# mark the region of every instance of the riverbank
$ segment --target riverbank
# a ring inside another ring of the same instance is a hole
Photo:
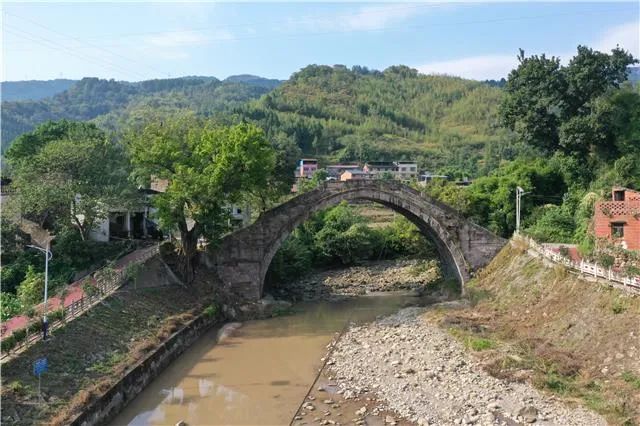
[[[392,410],[390,420],[432,425],[481,424],[603,425],[640,425],[640,328],[640,299],[599,284],[581,280],[560,267],[547,265],[527,254],[525,248],[515,245],[506,247],[488,267],[468,284],[466,300],[440,304],[427,308],[409,308],[371,324],[352,328],[342,336],[319,381],[335,382],[333,398],[341,407],[340,415],[360,424],[384,424],[386,417],[383,410]],[[316,422],[314,413],[298,413],[297,424],[326,424],[333,414]]]
[[[128,284],[81,316],[60,329],[55,330],[47,341],[40,341],[2,366],[2,424],[22,425],[45,424],[60,425],[67,424],[121,379],[127,370],[165,343],[174,332],[190,322],[212,302],[210,291],[196,287],[187,289],[176,286],[149,288],[134,288],[134,284]],[[38,380],[32,373],[34,360],[47,357],[48,369],[42,376],[41,391],[38,395]]]
[[[347,297],[359,296],[371,294],[402,291],[416,295],[431,293],[434,298],[440,297],[445,299],[457,295],[456,283],[443,280],[438,260],[406,259],[371,262],[364,262],[360,265],[330,270],[318,271],[293,282],[268,289],[275,297],[295,301],[337,300]]]
[[[525,383],[512,383],[493,377],[483,370],[482,365],[468,353],[464,346],[448,333],[421,317],[427,308],[408,308],[368,325],[352,328],[343,335],[329,361],[329,373],[337,383],[337,393],[347,400],[362,399],[362,395],[375,394],[382,402],[351,414],[362,419],[367,415],[385,417],[384,410],[396,412],[401,418],[420,425],[496,424],[505,423],[575,426],[584,425],[594,426],[607,424],[601,417],[582,408],[570,408],[554,397],[545,395]]]

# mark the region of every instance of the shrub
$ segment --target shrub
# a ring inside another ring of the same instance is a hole
[[[94,284],[91,279],[88,279],[84,281],[82,285],[82,289],[87,296],[91,297],[99,293],[99,289]]]
[[[627,383],[628,383],[633,387],[639,390],[640,390],[640,376],[639,376],[635,374],[630,371],[624,371],[621,376],[623,380]]]
[[[13,393],[19,396],[25,396],[28,392],[28,387],[24,385],[19,381],[16,381],[18,380],[10,382],[7,386],[8,390]]]
[[[218,307],[214,304],[211,305],[204,309],[203,313],[204,315],[205,316],[209,318],[215,317],[218,311]]]
[[[17,345],[17,341],[14,336],[13,334],[8,336],[4,337],[0,343],[0,347],[3,353],[9,352],[10,351]]]
[[[16,341],[16,344],[23,341],[26,337],[26,332],[28,331],[24,328],[16,330],[12,333],[12,335]]]
[[[639,267],[632,265],[627,265],[625,269],[627,276],[631,277],[640,276],[640,267]]]
[[[48,315],[51,321],[56,321],[63,320],[65,316],[64,311],[65,310],[61,308],[51,312]]]
[[[465,346],[475,351],[479,351],[491,349],[496,346],[495,342],[489,339],[484,338],[472,337],[468,337],[465,342]]]
[[[605,253],[602,253],[597,256],[597,263],[598,263],[605,268],[609,268],[613,266],[614,262],[614,257],[610,255]]]
[[[13,294],[5,292],[0,292],[0,320],[4,321],[17,315],[20,314],[21,308],[20,302],[17,297]]]
[[[27,326],[27,328],[29,331],[29,333],[38,333],[42,331],[42,321],[35,321],[33,322]]]
[[[40,302],[44,293],[44,274],[36,272],[34,266],[29,265],[24,279],[17,288],[17,296],[23,307],[30,307]]]

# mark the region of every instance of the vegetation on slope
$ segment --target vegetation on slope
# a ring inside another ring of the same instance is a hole
[[[561,65],[558,58],[549,58],[544,55],[527,57],[521,52],[519,66],[510,73],[500,108],[501,122],[529,147],[530,151],[521,151],[514,161],[506,162],[478,179],[469,188],[459,188],[449,184],[436,183],[426,188],[432,195],[457,208],[483,225],[504,236],[510,236],[515,226],[515,212],[514,203],[516,187],[521,186],[528,194],[523,197],[522,207],[525,229],[538,239],[544,241],[582,243],[584,253],[589,253],[594,245],[590,225],[595,200],[604,197],[614,185],[640,189],[640,87],[634,87],[626,82],[628,65],[637,62],[631,55],[617,48],[607,54],[580,46],[576,55],[566,66]]]
[[[47,121],[64,119],[75,120],[91,120],[100,116],[98,122],[107,129],[113,130],[127,125],[130,117],[135,119],[135,112],[141,109],[160,108],[174,112],[180,109],[189,109],[205,115],[236,107],[269,91],[276,83],[271,80],[256,78],[239,78],[239,80],[221,81],[211,77],[187,77],[171,79],[150,80],[137,83],[123,82],[93,78],[83,78],[67,90],[52,97],[36,101],[2,102],[2,152],[4,153],[12,141],[19,135],[32,130],[38,125]]]
[[[177,287],[134,289],[128,287],[124,288],[67,325],[54,331],[52,337],[46,342],[40,341],[15,358],[3,364],[2,385],[2,424],[25,425],[41,424],[66,425],[92,401],[120,379],[130,366],[141,360],[187,322],[195,317],[211,299],[210,294]],[[42,393],[45,403],[38,403],[38,380],[32,373],[34,360],[47,356],[49,368],[42,378]]]
[[[43,81],[36,80],[20,81],[8,81],[0,83],[0,89],[3,101],[24,101],[29,100],[34,101],[49,97],[62,92],[70,88],[78,80],[60,79]]]
[[[382,72],[361,67],[327,66],[310,65],[296,73],[286,83],[239,111],[241,115],[256,121],[271,138],[292,140],[305,154],[319,156],[336,161],[360,161],[402,159],[417,159],[422,166],[432,171],[446,172],[452,175],[476,175],[504,156],[512,159],[512,154],[505,151],[511,140],[507,131],[500,128],[497,106],[501,98],[501,91],[484,83],[452,77],[419,75],[417,71],[405,66],[393,66]],[[490,152],[494,158],[488,158]]]
[[[441,311],[436,318],[478,354],[486,370],[498,377],[514,381],[529,381],[544,391],[553,393],[569,401],[577,401],[605,416],[612,425],[640,425],[640,374],[638,320],[640,316],[640,299],[605,285],[583,280],[567,271],[561,266],[549,267],[526,254],[526,246],[520,243],[515,246],[508,245],[479,276],[467,285],[466,292],[473,306],[459,311]]]

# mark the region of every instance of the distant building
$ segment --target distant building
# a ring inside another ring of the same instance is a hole
[[[395,173],[398,180],[405,181],[417,180],[418,176],[418,166],[416,162],[410,161],[397,161],[395,163],[397,168]]]
[[[626,188],[618,187],[612,188],[612,195],[611,200],[597,202],[595,206],[594,221],[594,226],[595,236],[599,238],[606,238],[623,247],[630,250],[640,250],[640,192]]]
[[[296,178],[311,178],[318,168],[318,159],[301,159],[296,170]]]
[[[154,218],[157,210],[152,205],[152,200],[155,195],[165,192],[169,185],[169,180],[152,178],[149,188],[140,190],[144,195],[144,203],[137,208],[127,208],[116,206],[109,206],[107,217],[96,224],[90,235],[91,240],[106,242],[115,239],[137,239],[161,236]],[[233,205],[228,207],[230,215],[230,226],[237,227],[247,225],[250,221],[250,210],[248,206]],[[77,216],[80,221],[84,219],[81,214]]]
[[[371,179],[375,176],[363,170],[358,169],[356,170],[348,170],[344,172],[340,175],[340,181],[359,180]]]
[[[448,176],[444,175],[435,175],[428,172],[424,172],[424,173],[419,175],[418,182],[420,185],[425,186],[429,183],[435,180],[448,180],[449,178]]]
[[[472,184],[473,182],[472,180],[466,177],[465,176],[462,180],[458,180],[454,182],[455,185],[460,186],[468,186]]]
[[[393,178],[404,182],[418,179],[419,172],[418,171],[418,164],[413,161],[376,161],[374,162],[368,162],[364,165],[363,170],[375,177],[380,177],[386,174],[393,176]]]
[[[373,162],[368,162],[364,164],[363,170],[368,173],[377,177],[385,173],[389,173],[395,177],[395,174],[397,170],[397,166],[395,162],[387,161],[377,161]]]
[[[342,173],[349,170],[359,170],[360,166],[357,164],[338,164],[336,165],[330,165],[326,167],[327,174],[328,178],[339,179]]]

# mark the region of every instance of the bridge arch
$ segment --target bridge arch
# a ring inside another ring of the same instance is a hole
[[[224,238],[213,259],[213,265],[225,290],[241,299],[252,301],[258,300],[262,295],[266,273],[276,252],[292,232],[315,213],[338,204],[342,201],[367,200],[381,204],[403,215],[416,225],[420,231],[434,242],[446,268],[456,276],[463,286],[475,270],[487,264],[506,242],[489,231],[465,219],[455,210],[400,183],[377,180],[373,181],[328,182],[318,188],[298,196],[263,214],[251,225],[235,232]]]

